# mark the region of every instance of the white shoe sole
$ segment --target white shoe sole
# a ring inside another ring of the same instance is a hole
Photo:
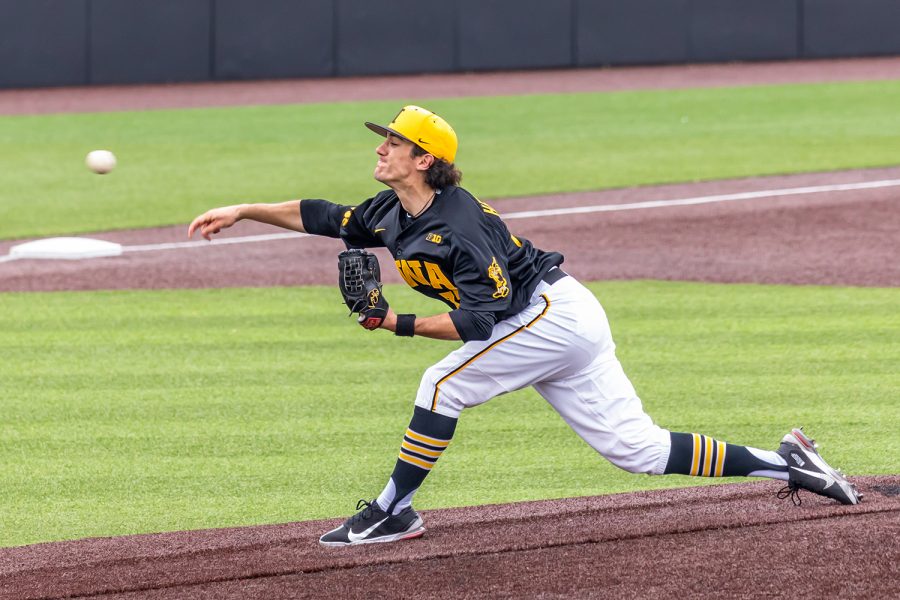
[[[413,529],[396,534],[382,536],[375,538],[368,538],[363,540],[351,542],[328,542],[319,540],[320,545],[328,547],[344,547],[365,544],[382,543],[386,543],[417,538],[422,536],[426,530],[423,524],[423,521],[420,517],[413,525]]]

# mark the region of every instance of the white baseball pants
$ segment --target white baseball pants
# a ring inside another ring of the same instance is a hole
[[[550,285],[540,282],[527,308],[517,315],[496,324],[491,339],[467,343],[424,372],[415,404],[456,419],[464,408],[479,405],[498,395],[531,385],[550,403],[575,432],[604,457],[620,468],[637,473],[663,474],[669,456],[670,432],[657,426],[644,411],[640,400],[615,355],[615,347],[604,310],[591,292],[569,275]]]

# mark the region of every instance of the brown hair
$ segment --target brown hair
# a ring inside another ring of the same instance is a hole
[[[442,159],[435,157],[433,164],[425,173],[425,181],[432,189],[441,189],[451,186],[458,186],[462,178],[462,173],[454,164]],[[411,155],[416,157],[429,153],[418,145],[413,144]]]

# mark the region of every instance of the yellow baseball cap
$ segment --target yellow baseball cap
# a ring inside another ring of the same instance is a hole
[[[385,137],[390,133],[415,144],[434,156],[452,163],[454,161],[458,146],[458,140],[454,131],[444,119],[428,110],[414,105],[406,105],[386,127],[369,122],[364,122],[367,128]]]

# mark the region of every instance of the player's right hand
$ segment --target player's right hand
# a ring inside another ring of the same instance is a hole
[[[194,232],[199,229],[200,234],[207,240],[211,240],[211,235],[219,233],[223,229],[227,228],[231,226],[240,219],[239,205],[216,208],[208,211],[193,220],[188,229],[188,237],[191,238]]]

